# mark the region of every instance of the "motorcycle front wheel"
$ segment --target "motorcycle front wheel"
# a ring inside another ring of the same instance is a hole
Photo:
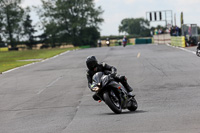
[[[196,54],[199,58],[200,56],[200,51],[198,50],[197,49]]]
[[[138,108],[138,105],[136,100],[133,96],[131,100],[130,99],[131,104],[130,102],[131,106],[127,107],[129,109],[127,110],[134,111]]]
[[[105,101],[105,102],[114,113],[119,114],[122,112],[122,108],[121,107],[119,98],[117,97],[113,91],[108,91],[110,92],[105,92],[103,95],[103,97]]]

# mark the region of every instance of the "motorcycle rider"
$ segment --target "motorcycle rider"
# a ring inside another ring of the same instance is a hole
[[[111,66],[103,62],[102,63],[98,63],[98,62],[95,56],[88,56],[86,60],[86,64],[88,69],[87,72],[88,87],[89,87],[91,91],[93,91],[91,86],[92,84],[92,79],[93,75],[97,72],[104,72],[104,74],[110,75],[112,77],[118,82],[119,82],[124,86],[128,93],[128,96],[133,96],[132,92],[133,90],[129,85],[127,82],[127,78],[125,76],[117,75],[117,69],[113,66]],[[99,99],[96,95],[95,93],[93,96],[94,100],[99,100]]]
[[[123,41],[123,46],[126,46],[127,42],[127,40],[126,36],[124,36]]]
[[[197,45],[197,49],[200,50],[200,42],[198,42]]]
[[[200,42],[198,42],[197,45],[196,51],[196,55],[200,57]]]
[[[101,47],[102,43],[101,45],[101,39],[99,39],[98,42],[98,47]]]
[[[108,38],[106,38],[106,43],[109,48],[110,45],[110,39]]]

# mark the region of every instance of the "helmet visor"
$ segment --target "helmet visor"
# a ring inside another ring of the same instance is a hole
[[[93,70],[94,70],[95,67],[97,67],[97,62],[95,61],[91,61],[93,62],[88,62],[87,65],[88,69]]]

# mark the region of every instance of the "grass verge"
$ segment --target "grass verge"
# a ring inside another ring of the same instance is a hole
[[[75,48],[69,48],[61,49],[57,48],[51,49],[31,50],[21,51],[8,51],[0,52],[0,73],[14,68],[19,67],[24,65],[29,64],[33,62],[38,62],[36,61],[24,61],[22,60],[37,59],[46,59],[54,56],[67,51],[75,49],[79,49],[77,47]]]

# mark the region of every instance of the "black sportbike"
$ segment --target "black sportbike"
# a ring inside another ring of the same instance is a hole
[[[131,111],[135,111],[137,108],[138,107],[136,99],[135,100],[134,96],[128,96],[128,94],[126,90],[123,85],[122,85],[114,80],[111,75],[106,75],[102,72],[97,72],[93,77],[92,90],[95,91],[97,96],[106,103],[109,107],[114,113],[119,114],[122,112],[122,109],[127,109]]]
[[[200,56],[200,49],[198,47],[196,50],[196,54],[199,58]]]
[[[200,42],[197,43],[196,54],[199,58],[200,56]]]

